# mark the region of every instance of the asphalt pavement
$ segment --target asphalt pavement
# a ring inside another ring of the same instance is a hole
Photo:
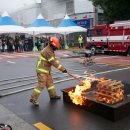
[[[79,107],[64,102],[62,96],[61,100],[55,101],[50,101],[48,93],[46,89],[44,89],[39,99],[40,104],[39,108],[35,108],[29,101],[32,90],[36,83],[35,62],[36,64],[37,57],[33,57],[31,58],[27,58],[11,60],[13,63],[5,61],[0,62],[1,73],[0,74],[0,89],[10,88],[6,90],[0,90],[0,95],[5,95],[0,98],[0,123],[8,124],[12,126],[13,130],[31,130],[35,129],[54,130],[129,130],[130,126],[129,122],[130,120],[130,116],[127,117],[115,122],[113,122],[93,113],[89,112],[84,109],[78,108]],[[94,73],[96,77],[105,77],[110,78],[116,80],[120,80],[128,86],[130,86],[130,82],[129,78],[130,68],[127,66],[119,66],[107,64],[94,64],[89,66],[85,66],[77,61],[71,59],[65,58],[67,59],[61,59],[62,64],[71,72],[75,74],[80,75],[84,73],[84,71],[90,72]],[[68,80],[68,81],[55,84],[56,90],[59,95],[63,95],[61,90],[79,84],[79,82],[74,80]],[[53,72],[54,82],[61,80],[70,78],[53,68]],[[73,70],[77,68],[77,71]]]

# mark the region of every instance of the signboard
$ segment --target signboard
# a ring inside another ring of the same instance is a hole
[[[89,19],[84,19],[80,20],[74,20],[75,23],[82,27],[86,28],[90,28],[92,24],[91,21],[93,20]]]

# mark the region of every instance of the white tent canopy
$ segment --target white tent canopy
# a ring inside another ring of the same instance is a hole
[[[0,17],[0,33],[26,33],[26,31],[24,27],[20,26],[11,18],[7,12],[4,12],[2,15],[1,19]]]
[[[32,23],[30,27],[27,28],[27,32],[31,33],[31,32],[35,34],[44,33],[54,33],[55,32],[55,28],[50,25],[43,17],[40,13],[34,23]]]
[[[85,32],[88,30],[84,28],[79,26],[71,20],[68,16],[69,15],[66,15],[62,22],[61,22],[57,28],[56,32],[57,30],[57,33],[65,33],[63,34],[67,33],[66,34],[70,33],[79,32]]]

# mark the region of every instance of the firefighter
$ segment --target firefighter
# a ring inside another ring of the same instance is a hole
[[[36,69],[38,82],[37,86],[35,87],[31,95],[30,102],[34,104],[35,106],[39,106],[39,104],[38,99],[41,93],[45,86],[46,86],[50,97],[50,100],[54,100],[62,98],[60,96],[56,94],[55,88],[53,82],[53,80],[51,74],[51,66],[57,67],[56,68],[64,73],[67,73],[67,71],[60,63],[55,57],[54,51],[58,49],[59,47],[59,39],[56,37],[51,37],[49,41],[49,43],[41,52],[40,57],[39,55],[38,60],[36,65]]]
[[[83,48],[83,37],[80,35],[79,34],[78,40],[79,44],[79,48]]]

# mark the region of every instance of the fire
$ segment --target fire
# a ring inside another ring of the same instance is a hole
[[[120,82],[122,81],[111,80],[111,79],[100,78],[97,86],[97,93],[96,91],[97,97],[97,101],[103,102],[107,104],[112,104],[122,101],[124,98],[124,93],[123,89],[122,89],[124,85]]]
[[[86,78],[83,82],[85,83],[82,85],[76,85],[76,87],[74,91],[69,91],[68,94],[70,97],[70,98],[74,104],[75,103],[77,105],[84,105],[85,103],[85,99],[86,99],[84,95],[85,94],[87,90],[91,88],[91,81],[87,79]]]
[[[97,81],[96,90],[96,100],[107,104],[114,104],[119,102],[123,100],[124,98],[124,92],[123,88],[124,86],[121,81],[115,81],[117,80],[108,79],[103,77],[101,78],[96,79],[98,78],[96,78],[92,75],[91,75],[88,77],[83,81],[85,83],[82,85],[76,85],[75,90],[71,91],[68,92],[68,94],[73,103],[77,105],[81,105],[81,106],[86,104],[86,100],[87,96],[86,91],[91,88],[91,84],[93,81]]]

